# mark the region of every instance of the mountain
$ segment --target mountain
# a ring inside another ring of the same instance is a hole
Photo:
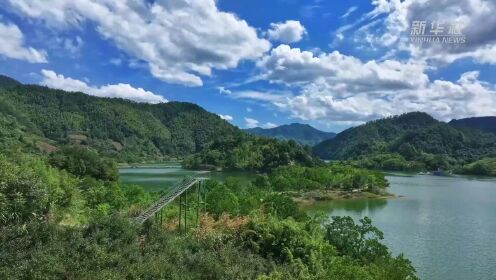
[[[457,127],[463,127],[477,129],[487,132],[494,133],[496,134],[496,116],[488,116],[486,117],[476,117],[461,119],[455,119],[449,122],[450,125]]]
[[[329,139],[334,138],[336,134],[331,132],[326,132],[318,130],[311,126],[306,124],[293,123],[288,125],[283,125],[273,128],[265,129],[258,127],[250,129],[245,129],[246,132],[256,135],[269,137],[278,139],[289,140],[294,140],[302,144],[312,146],[317,144],[325,140]]]
[[[35,85],[26,85],[10,83],[8,87],[0,87],[0,152],[17,151],[32,153],[46,152],[52,153],[69,146],[86,147],[96,150],[100,156],[113,158],[118,161],[137,162],[145,160],[159,160],[191,157],[184,162],[187,167],[195,168],[207,166],[218,168],[262,170],[270,169],[280,164],[298,163],[306,165],[314,163],[309,150],[294,143],[259,137],[248,134],[197,105],[191,103],[175,102],[156,104],[137,103],[132,101],[113,98],[101,98],[82,93],[68,92]]]
[[[73,144],[93,147],[104,155],[130,161],[145,159],[158,159],[166,157],[175,157],[193,154],[201,151],[220,137],[228,137],[241,131],[216,115],[208,112],[195,104],[178,102],[155,104],[138,103],[122,99],[100,98],[81,93],[67,92],[34,85],[17,85],[0,89],[0,135],[17,133],[11,138],[22,139],[30,138],[38,146],[53,150],[62,145]]]
[[[408,160],[414,160],[424,163],[435,160],[433,156],[441,157],[446,161],[455,161],[459,163],[472,162],[482,158],[496,155],[496,136],[491,134],[476,130],[456,127],[436,120],[428,114],[420,112],[414,112],[369,122],[360,126],[348,129],[340,133],[333,139],[327,140],[314,147],[313,153],[322,158],[336,160],[359,159],[384,154],[394,154]]]
[[[0,88],[4,88],[16,86],[22,84],[16,80],[6,76],[2,75],[0,75]]]
[[[393,117],[372,121],[360,126],[350,128],[338,134],[333,139],[327,140],[315,146],[313,150],[316,155],[325,159],[346,159],[355,158],[359,156],[374,153],[384,149],[384,144],[389,143],[408,132],[418,130],[438,123],[439,122],[426,113],[415,112]]]

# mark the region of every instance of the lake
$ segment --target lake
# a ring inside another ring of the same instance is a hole
[[[244,172],[211,172],[186,170],[181,167],[179,163],[171,162],[171,163],[147,165],[140,165],[138,168],[134,167],[120,167],[119,170],[121,183],[140,185],[144,187],[146,191],[157,191],[166,190],[182,179],[187,176],[202,176],[211,178],[217,180],[223,180],[228,177],[236,177],[242,182],[246,182],[253,178],[254,173]]]
[[[324,211],[330,216],[348,215],[356,219],[366,216],[371,217],[375,226],[383,231],[385,238],[384,243],[388,245],[396,255],[402,252],[413,262],[421,279],[436,280],[476,280],[496,279],[496,179],[482,179],[467,177],[439,177],[424,175],[408,176],[396,175],[387,177],[391,185],[390,192],[403,197],[386,200],[359,200],[326,202],[313,205],[308,212]],[[122,182],[143,185],[149,192],[166,189],[185,176],[200,174],[200,172],[184,170],[176,164],[167,164],[163,165],[143,166],[139,168],[120,168]],[[228,176],[236,176],[248,180],[254,174],[213,172],[201,174],[217,179],[222,179]]]
[[[404,197],[387,200],[363,200],[320,203],[309,208],[309,212],[324,211],[330,216],[351,216],[356,219],[369,216],[377,227],[384,232],[385,242],[395,254],[403,252],[413,263],[421,279],[438,280],[496,279],[496,179],[481,179],[466,177],[439,177],[423,175],[416,176],[387,176],[391,185],[390,192]]]

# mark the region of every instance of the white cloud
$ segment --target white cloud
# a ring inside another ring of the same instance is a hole
[[[74,39],[68,38],[61,39],[64,49],[74,55],[79,53],[81,50],[84,44],[84,43],[81,37],[77,36]]]
[[[42,84],[50,87],[73,92],[81,92],[100,97],[129,99],[138,102],[151,103],[153,104],[167,102],[165,98],[161,96],[145,90],[141,88],[135,88],[128,84],[111,84],[99,87],[90,86],[87,83],[80,80],[69,78],[50,70],[43,69],[41,73],[43,77]]]
[[[246,118],[245,116],[244,121],[245,119],[245,124],[247,128],[253,128],[258,126],[259,125],[259,121],[255,119],[251,118]]]
[[[108,61],[113,65],[118,66],[122,65],[123,61],[121,58],[113,58]]]
[[[449,63],[462,58],[470,58],[479,63],[496,64],[494,56],[496,52],[496,16],[496,2],[483,0],[407,0],[403,1],[391,0],[376,0],[371,3],[376,7],[368,16],[386,15],[382,21],[383,27],[365,28],[356,34],[358,38],[367,38],[368,43],[396,49],[400,51],[407,51],[416,59],[432,60]],[[445,44],[420,45],[412,44],[408,41],[411,24],[415,19],[430,22],[440,22],[448,25],[454,23],[459,23],[467,39],[467,43],[453,46]]]
[[[359,8],[357,6],[353,6],[349,8],[346,12],[346,13],[341,16],[342,19],[344,19],[348,17]]]
[[[285,43],[294,43],[300,41],[306,33],[305,27],[298,21],[290,20],[285,22],[275,23],[271,23],[271,28],[267,32],[268,38],[274,41]]]
[[[346,56],[336,51],[331,53],[323,53],[316,55],[283,45],[274,49],[257,64],[261,72],[260,78],[275,83],[281,83],[293,89],[296,94],[286,96],[271,100],[267,98],[263,99],[284,111],[288,111],[296,118],[340,123],[361,122],[411,111],[425,111],[442,120],[465,117],[496,114],[496,93],[495,86],[478,80],[478,72],[467,72],[456,82],[441,80],[431,81],[426,73],[429,67],[422,63],[389,60],[378,62],[373,60],[364,62],[352,56]]]
[[[47,63],[47,53],[43,50],[39,50],[29,47],[24,46],[24,36],[20,29],[14,24],[5,24],[0,22],[0,54],[6,57],[15,59],[22,60],[32,63]]]
[[[428,80],[428,76],[424,74],[425,68],[423,64],[411,63],[404,63],[393,60],[387,60],[383,62],[377,62],[372,60],[365,63],[352,56],[347,56],[335,51],[331,53],[322,53],[317,56],[310,52],[301,50],[297,48],[291,48],[286,45],[281,45],[272,50],[270,54],[261,59],[256,65],[263,71],[259,78],[265,79],[275,83],[294,84],[304,84],[315,81],[319,79],[325,79],[336,90],[344,93],[351,91],[358,92],[379,90],[385,88],[390,89],[413,88],[424,85]]]
[[[229,115],[225,115],[219,114],[219,117],[224,120],[228,121],[232,121],[233,119],[233,117]]]
[[[211,76],[213,68],[222,70],[236,67],[240,61],[257,59],[270,49],[270,42],[259,38],[255,29],[233,14],[219,11],[214,0],[162,0],[151,3],[147,1],[59,0],[48,3],[44,0],[9,0],[11,6],[20,13],[28,17],[38,19],[56,29],[77,27],[90,21],[103,38],[111,40],[130,57],[146,62],[152,75],[164,81],[191,86],[199,86],[203,84],[201,76]]]
[[[219,93],[224,94],[228,94],[228,95],[232,93],[231,90],[227,89],[224,87],[221,86],[217,88],[219,91]]]
[[[411,111],[424,111],[439,119],[446,121],[455,118],[492,115],[496,115],[496,91],[493,86],[478,80],[478,72],[469,72],[462,75],[460,79],[455,82],[436,80],[423,87],[408,89],[384,91],[382,97],[378,98],[373,95],[365,93],[356,93],[347,97],[340,97],[326,84],[313,84],[304,88],[300,95],[288,101],[286,109],[292,112],[294,116],[307,120],[350,121],[364,121]]]
[[[380,97],[372,93],[354,92],[344,96],[341,92],[336,92],[332,85],[323,80],[312,83],[304,87],[298,96],[287,99],[286,103],[282,106],[274,104],[282,109],[289,111],[296,117],[306,120],[315,120],[341,122],[357,121],[361,122],[392,115],[413,111],[424,111],[439,119],[447,121],[454,118],[477,116],[496,115],[496,92],[494,86],[478,80],[478,72],[467,72],[461,76],[459,80],[455,82],[436,80],[417,88],[392,90],[382,89]]]
[[[270,122],[266,122],[268,123],[265,123],[262,127],[267,129],[268,128],[273,128],[278,126],[279,125]]]
[[[276,103],[285,99],[287,95],[283,93],[276,94],[278,93],[273,93],[258,91],[251,90],[247,90],[245,91],[236,91],[232,92],[231,97],[237,99],[249,99],[263,101],[267,101],[271,102]]]

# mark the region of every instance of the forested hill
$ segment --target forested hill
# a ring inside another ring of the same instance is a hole
[[[0,133],[2,146],[28,145],[37,146],[43,149],[52,150],[62,145],[73,144],[93,147],[104,155],[114,157],[119,160],[134,161],[144,159],[158,159],[167,156],[182,156],[199,152],[221,137],[231,137],[242,132],[216,115],[208,112],[196,105],[188,103],[172,102],[152,105],[119,99],[100,98],[80,93],[75,93],[38,86],[17,84],[8,78],[2,77],[0,87]]]
[[[462,163],[471,162],[484,157],[496,156],[496,136],[488,133],[472,129],[457,128],[443,122],[439,122],[426,113],[414,112],[392,117],[373,121],[363,125],[345,130],[333,139],[325,141],[314,147],[314,154],[325,159],[356,159],[381,154],[398,154],[409,160],[424,159],[426,155],[437,155],[456,160]]]
[[[485,117],[477,117],[454,120],[450,121],[449,124],[456,127],[462,127],[478,129],[486,132],[495,133],[496,135],[496,116],[489,116]]]
[[[246,129],[245,131],[252,134],[262,136],[285,140],[294,140],[301,144],[312,146],[317,144],[325,140],[333,138],[336,134],[331,132],[327,132],[321,131],[311,126],[306,124],[293,123],[288,125],[283,125],[273,128],[265,129],[258,127],[250,129]]]
[[[19,84],[21,83],[16,80],[6,76],[2,75],[0,75],[0,87],[4,88],[8,87],[12,87],[14,86],[21,85]]]

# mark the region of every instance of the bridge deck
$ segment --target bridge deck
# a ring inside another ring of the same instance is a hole
[[[143,213],[132,219],[137,223],[141,224],[143,223],[169,204],[176,198],[200,181],[206,180],[209,178],[196,177],[192,178],[188,178],[182,181],[172,188],[170,192],[163,196]]]

